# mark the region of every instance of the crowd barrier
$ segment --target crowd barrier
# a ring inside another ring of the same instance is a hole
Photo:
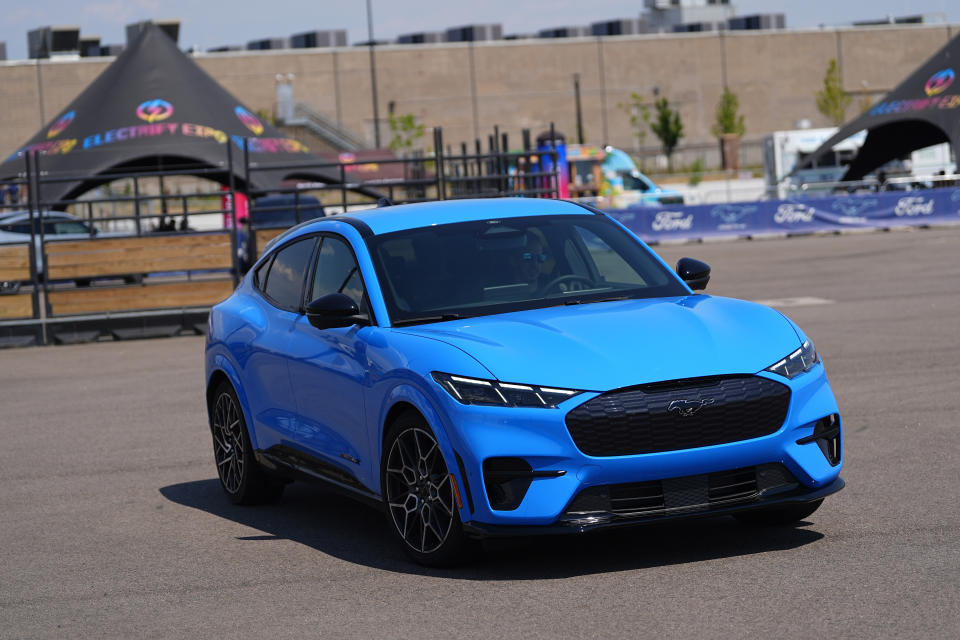
[[[924,226],[960,223],[960,188],[941,188],[915,191],[882,192],[864,195],[843,195],[797,199],[685,206],[641,207],[606,211],[648,243],[703,239],[715,237],[743,237],[804,234],[875,228],[880,229],[907,226]]]

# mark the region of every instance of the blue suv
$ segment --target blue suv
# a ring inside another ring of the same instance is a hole
[[[403,205],[305,222],[275,239],[232,295],[211,311],[206,349],[207,398],[216,467],[227,498],[243,505],[277,499],[291,479],[317,480],[383,509],[391,532],[415,561],[438,566],[462,560],[477,537],[581,531],[691,516],[730,514],[749,524],[788,524],[810,516],[826,496],[842,489],[841,418],[822,363],[810,339],[786,317],[769,307],[694,292],[707,286],[709,266],[685,257],[674,272],[634,235],[604,213],[572,202],[535,199],[491,199]]]

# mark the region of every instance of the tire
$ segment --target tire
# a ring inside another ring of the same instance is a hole
[[[131,274],[123,276],[123,280],[125,284],[142,284],[145,274]]]
[[[90,287],[92,280],[88,278],[82,278],[74,280],[76,287],[83,287],[81,288]]]
[[[267,475],[256,461],[242,410],[232,385],[223,380],[216,388],[210,410],[210,426],[213,439],[214,457],[221,486],[231,503],[248,505],[277,501],[284,490],[284,482]]]
[[[384,505],[390,530],[399,541],[407,554],[416,562],[425,566],[444,567],[460,564],[469,559],[475,547],[464,534],[450,473],[434,434],[424,419],[417,412],[407,412],[398,417],[389,428],[381,461],[381,482]]]
[[[743,524],[758,526],[779,526],[790,525],[805,519],[816,511],[823,502],[823,498],[808,503],[774,506],[734,514],[735,518]]]

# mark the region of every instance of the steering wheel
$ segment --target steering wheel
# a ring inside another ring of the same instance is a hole
[[[575,274],[567,274],[556,277],[548,283],[542,288],[542,293],[547,294],[564,282],[571,282],[570,288],[565,290],[558,290],[562,293],[569,291],[575,291],[593,287],[593,283],[589,278]],[[573,286],[574,282],[581,285],[585,284],[587,286]]]

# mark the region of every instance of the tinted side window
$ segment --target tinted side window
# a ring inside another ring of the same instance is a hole
[[[7,232],[15,233],[30,234],[30,226],[28,222],[21,222],[23,223],[18,223],[3,225],[0,229]]]
[[[342,293],[348,296],[357,304],[358,308],[363,309],[364,290],[361,277],[357,263],[349,246],[344,241],[331,237],[324,237],[322,243],[313,283],[310,301],[332,293]]]
[[[299,311],[304,279],[315,243],[315,237],[296,242],[278,251],[276,256],[272,263],[263,289],[268,298],[277,306],[292,311]]]
[[[69,234],[89,234],[89,229],[82,222],[70,220],[59,220],[44,223],[44,233],[52,235]]]

